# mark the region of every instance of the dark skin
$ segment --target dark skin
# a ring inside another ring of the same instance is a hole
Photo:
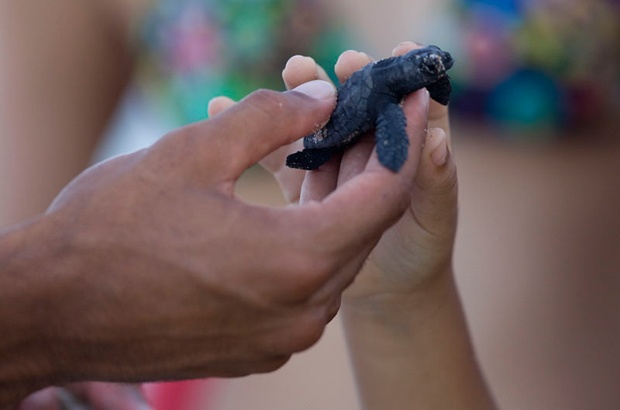
[[[0,319],[3,333],[13,335],[0,342],[1,350],[19,346],[0,370],[0,404],[7,405],[42,387],[89,379],[127,381],[190,377],[213,374],[238,375],[275,369],[317,339],[340,303],[337,293],[346,287],[379,235],[405,209],[415,158],[406,174],[388,177],[371,162],[363,184],[352,183],[342,193],[298,208],[268,209],[242,204],[233,195],[235,179],[248,167],[272,150],[310,132],[319,123],[324,122],[333,106],[333,96],[318,100],[260,91],[227,115],[171,133],[154,147],[90,169],[66,188],[47,213],[42,214],[58,190],[82,170],[130,78],[133,53],[129,47],[131,29],[148,7],[148,1],[80,2],[58,1],[44,5],[28,0],[21,2],[0,2],[0,50],[3,62],[0,80],[0,122],[6,132],[2,174],[9,176],[0,187],[10,201],[2,202],[0,213],[3,225],[34,217],[26,224],[2,231]],[[227,324],[211,313],[236,303],[254,319],[248,329],[258,341],[223,327],[221,337],[210,334],[206,322]],[[129,337],[154,333],[166,341],[148,347],[112,341],[119,332]],[[144,306],[161,306],[161,319],[141,316]],[[379,196],[388,207],[349,209],[354,204],[369,204]],[[212,275],[202,286],[212,291],[212,299],[197,291],[197,277]],[[211,286],[221,274],[231,281],[218,290]],[[251,134],[241,123],[264,124]],[[241,343],[222,354],[222,346],[236,339]],[[279,318],[268,324],[255,320],[273,314]],[[191,327],[185,343],[173,339]],[[192,350],[195,343],[212,352],[207,354]],[[231,294],[240,282],[251,289]],[[245,256],[229,251],[247,245]],[[203,253],[202,246],[212,246],[212,256]],[[189,351],[200,357],[174,357]],[[222,274],[226,264],[236,275]],[[192,336],[193,329],[204,329],[205,334]],[[258,336],[258,329],[269,329],[269,335]],[[212,340],[208,343],[198,342],[202,336]],[[20,38],[19,46],[8,39]],[[233,230],[230,221],[239,222]]]

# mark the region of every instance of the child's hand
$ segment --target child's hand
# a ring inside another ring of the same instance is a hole
[[[452,255],[457,219],[457,187],[456,168],[449,150],[449,121],[447,108],[427,99],[423,91],[408,96],[402,104],[407,120],[407,131],[410,142],[408,163],[417,168],[410,190],[409,207],[400,220],[384,233],[376,245],[367,264],[343,295],[341,316],[345,337],[362,408],[370,410],[378,409],[435,408],[494,409],[493,398],[486,386],[477,366],[452,274]],[[263,162],[275,175],[289,199],[299,198],[300,203],[313,200],[322,186],[323,193],[345,184],[366,166],[367,160],[374,157],[374,138],[370,134],[344,152],[340,161],[336,157],[317,170],[305,173],[284,167],[285,156],[300,149],[301,142],[283,148]],[[282,75],[289,89],[316,78],[327,79],[324,73],[310,58],[296,57],[289,61]],[[365,53],[345,52],[336,65],[336,72],[341,82],[372,60]],[[412,43],[403,43],[394,50],[395,55],[403,54],[418,46]],[[381,207],[381,198],[373,198],[371,206]],[[421,147],[425,125],[427,129],[425,144]]]
[[[431,100],[429,111],[428,124],[429,130],[422,154],[414,188],[411,193],[411,207],[398,223],[385,233],[373,252],[370,261],[346,294],[349,301],[380,295],[409,293],[431,278],[450,271],[457,216],[457,189],[455,165],[449,151],[449,120],[447,108]],[[293,88],[303,82],[318,78],[326,79],[324,71],[309,58],[295,57],[289,61],[283,75],[287,88]],[[336,72],[341,82],[346,80],[351,74],[372,61],[366,54],[350,51],[343,53],[336,65]],[[269,168],[274,170],[289,198],[297,198],[300,194],[290,182],[293,178],[281,179],[285,171],[292,174],[296,171],[272,166]],[[412,43],[403,43],[394,49],[393,55],[401,55],[419,46]],[[278,155],[284,156],[300,147],[294,147]],[[273,164],[283,164],[282,158],[273,158]],[[366,144],[371,150],[373,144]]]
[[[410,207],[401,220],[385,233],[373,252],[369,262],[345,295],[352,302],[374,296],[405,295],[415,291],[441,275],[450,275],[452,271],[452,257],[457,218],[457,186],[456,167],[450,152],[450,134],[448,108],[431,100],[428,117],[428,132],[411,196]],[[401,55],[421,46],[412,43],[402,43],[393,50],[393,55]],[[350,62],[350,66],[339,65],[336,71],[340,79],[345,78],[358,68]],[[357,57],[357,64],[364,63],[363,58]]]

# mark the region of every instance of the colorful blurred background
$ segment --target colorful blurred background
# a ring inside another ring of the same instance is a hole
[[[449,46],[457,55],[460,63],[454,73],[455,97],[452,106],[454,112],[477,120],[490,122],[515,131],[510,137],[524,138],[526,132],[536,132],[535,137],[560,135],[568,129],[591,126],[618,107],[620,96],[620,3],[616,1],[546,0],[461,0],[451,6],[453,22],[458,31],[449,42]]]
[[[206,112],[206,101],[213,96],[225,95],[237,100],[258,88],[282,89],[280,72],[290,56],[301,53],[312,56],[320,63],[327,66],[333,66],[339,53],[346,47],[345,34],[346,30],[333,19],[328,7],[317,0],[265,0],[259,1],[237,0],[225,1],[199,0],[177,2],[160,2],[148,19],[141,33],[141,37],[146,47],[142,48],[141,61],[138,74],[138,84],[146,99],[156,103],[164,115],[179,123],[204,119]]]
[[[616,0],[455,0],[439,3],[430,19],[418,24],[419,16],[412,14],[409,26],[420,24],[423,28],[410,31],[451,51],[459,62],[451,72],[455,88],[451,107],[455,114],[478,121],[488,122],[519,131],[561,131],[566,128],[588,126],[619,106],[620,94],[620,3]],[[169,121],[179,124],[204,119],[207,101],[213,96],[225,95],[238,100],[256,88],[282,89],[280,72],[288,57],[294,54],[310,55],[330,70],[338,55],[347,48],[368,47],[356,32],[358,28],[350,24],[352,8],[365,7],[364,2],[346,7],[338,3],[327,5],[318,0],[184,0],[179,2],[159,2],[139,32],[142,44],[136,84],[144,100]],[[387,50],[377,50],[377,57],[385,57]],[[381,29],[372,31],[381,37]]]

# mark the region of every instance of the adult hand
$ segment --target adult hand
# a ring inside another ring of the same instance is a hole
[[[37,304],[47,308],[34,311],[32,337],[44,341],[52,385],[80,380],[136,381],[243,375],[274,370],[286,362],[290,356],[314,344],[338,308],[342,291],[352,282],[365,258],[385,229],[398,220],[407,207],[417,162],[414,148],[401,173],[393,174],[371,157],[360,173],[338,187],[319,185],[308,202],[295,207],[271,208],[245,204],[233,195],[235,182],[245,170],[267,154],[307,134],[326,120],[334,104],[333,88],[322,81],[306,83],[292,92],[260,91],[209,120],[170,133],[149,149],[109,160],[84,172],[59,195],[45,216],[28,225],[44,243],[35,252],[45,274],[33,269],[22,279],[38,289]],[[412,107],[418,117],[425,118],[427,108],[423,94]]]

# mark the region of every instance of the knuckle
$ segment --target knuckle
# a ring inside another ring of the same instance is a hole
[[[262,362],[261,365],[254,369],[253,369],[252,373],[269,373],[275,371],[279,369],[283,366],[290,360],[291,356],[289,353],[288,355],[284,355],[272,358],[272,359]]]
[[[458,178],[455,164],[452,162],[448,162],[444,171],[441,175],[438,176],[436,180],[429,183],[431,185],[430,189],[442,197],[446,197],[450,198],[453,197],[456,199],[458,188]]]
[[[316,126],[317,120],[313,118],[322,112],[316,110],[317,106],[312,104],[314,100],[307,98],[302,98],[299,93],[286,93],[265,89],[260,89],[247,96],[243,101],[252,112],[254,117],[251,121],[261,121],[269,123],[274,132],[288,135],[292,138],[298,138],[310,132]]]
[[[316,343],[321,337],[328,322],[328,316],[325,311],[326,309],[320,306],[312,306],[303,308],[292,313],[288,316],[284,325],[275,333],[270,336],[260,347],[260,354],[265,357],[274,358],[283,358],[307,349]]]
[[[247,96],[244,100],[248,102],[255,103],[262,103],[266,104],[270,103],[274,103],[280,100],[281,93],[277,91],[262,88],[254,91]]]
[[[339,311],[341,306],[342,301],[342,297],[339,293],[326,307],[326,318],[328,323],[335,318]]]
[[[155,165],[161,174],[168,175],[175,175],[188,168],[195,169],[203,169],[207,163],[209,169],[217,169],[218,157],[209,149],[211,145],[207,143],[212,128],[208,122],[201,122],[192,124],[170,131],[162,137],[150,147],[147,150],[149,154],[148,158],[152,161],[158,162]]]
[[[300,321],[290,345],[291,352],[299,352],[307,349],[314,345],[319,340],[323,334],[327,321],[324,313],[317,309],[315,309],[302,318]]]
[[[288,104],[286,104],[285,96],[281,93],[276,91],[265,89],[260,89],[255,91],[243,100],[243,102],[251,107],[259,113],[259,114],[264,115],[270,118],[279,118],[281,114],[290,108]]]

